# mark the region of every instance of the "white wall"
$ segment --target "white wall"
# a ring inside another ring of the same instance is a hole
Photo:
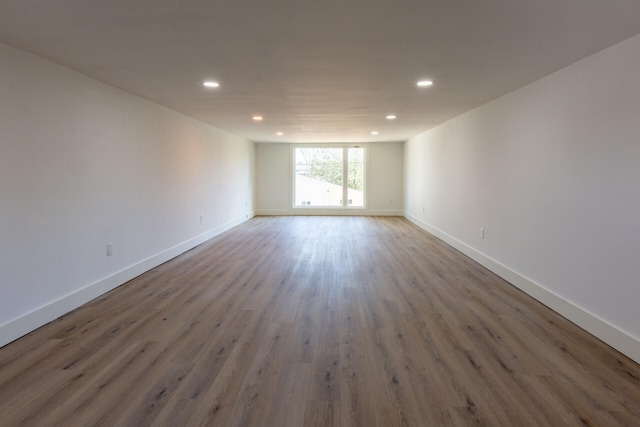
[[[366,209],[292,209],[292,174],[291,145],[282,143],[264,143],[256,144],[256,213],[262,215],[285,215],[328,214],[347,215],[351,214],[360,215],[402,215],[403,207],[403,143],[397,142],[378,142],[368,144],[368,161],[366,190],[368,199]]]
[[[280,212],[289,210],[291,207],[291,176],[290,153],[291,149],[289,144],[279,143],[258,143],[255,150],[256,152],[255,160],[256,166],[256,213],[261,215],[276,214]]]
[[[254,144],[36,57],[0,44],[0,290],[0,346],[10,341],[156,265],[245,220],[253,212],[254,172]],[[106,256],[106,242],[113,243],[114,255]]]
[[[478,260],[551,307],[634,359],[640,361],[640,131],[640,36],[636,36],[446,123],[405,143],[405,208],[407,217]],[[485,227],[485,239],[480,238],[480,227]]]
[[[373,213],[378,212],[381,214],[402,215],[404,200],[403,174],[404,170],[404,147],[403,143],[386,142],[388,143],[379,142],[369,144],[369,168],[367,176],[367,189],[368,205]]]

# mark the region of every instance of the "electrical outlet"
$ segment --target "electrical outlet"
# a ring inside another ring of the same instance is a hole
[[[483,240],[485,236],[485,230],[482,226],[480,229],[480,236]]]
[[[106,248],[106,255],[108,256],[112,256],[113,254],[113,244],[111,243],[107,243]]]
[[[203,223],[204,215],[205,214],[200,214],[200,221],[201,225]]]

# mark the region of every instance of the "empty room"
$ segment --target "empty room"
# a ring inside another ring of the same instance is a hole
[[[640,426],[640,3],[636,0],[329,1],[55,1],[0,1],[0,426]]]

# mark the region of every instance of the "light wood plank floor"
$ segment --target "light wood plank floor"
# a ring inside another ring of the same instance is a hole
[[[400,218],[334,217],[258,217],[139,277],[30,334],[0,349],[0,424],[6,426],[436,426],[477,425],[500,426],[640,426],[640,366],[535,301],[447,245]]]

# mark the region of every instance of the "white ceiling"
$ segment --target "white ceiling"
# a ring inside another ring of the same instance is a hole
[[[319,142],[401,141],[640,32],[640,0],[274,0],[270,1],[216,0],[1,0],[0,5],[0,42],[34,53],[116,87],[254,141]],[[213,90],[202,87],[203,80],[219,80],[221,87]],[[416,88],[418,79],[432,79],[435,84],[429,88]],[[250,117],[262,113],[265,121],[255,124]],[[394,122],[384,119],[389,112],[399,116]]]

